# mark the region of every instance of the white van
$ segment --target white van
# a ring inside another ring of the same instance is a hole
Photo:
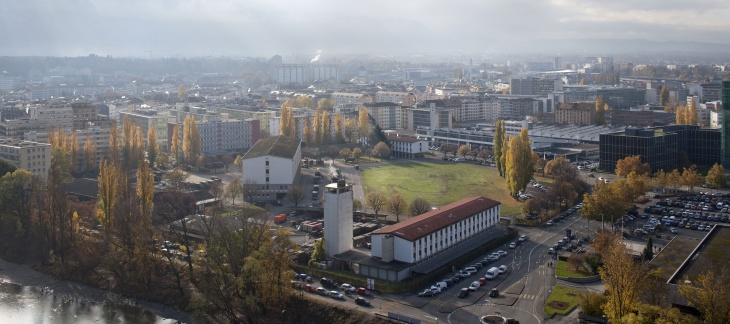
[[[499,274],[499,269],[496,267],[491,267],[486,273],[485,278],[489,280],[496,278]]]
[[[474,281],[469,287],[468,289],[471,291],[476,291],[481,285],[482,284],[478,281]]]
[[[445,281],[441,281],[436,283],[435,282],[434,286],[437,287],[442,290],[447,288],[448,286],[446,282]]]

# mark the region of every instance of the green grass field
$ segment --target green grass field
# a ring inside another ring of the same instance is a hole
[[[545,305],[544,309],[546,316],[551,316],[555,314],[565,315],[577,307],[580,297],[582,291],[561,286],[555,286],[548,299]]]
[[[522,204],[509,196],[504,178],[499,177],[498,171],[494,168],[462,163],[412,162],[400,164],[391,164],[367,168],[362,171],[363,185],[366,193],[372,191],[380,191],[387,194],[398,192],[408,203],[416,198],[425,198],[432,206],[442,206],[469,196],[482,196],[502,202],[501,211],[502,215],[520,214]]]

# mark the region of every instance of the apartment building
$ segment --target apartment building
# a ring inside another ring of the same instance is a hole
[[[1,158],[11,163],[20,169],[24,169],[28,171],[46,178],[51,165],[51,156],[52,150],[50,144],[19,140],[14,138],[0,138],[0,158]]]
[[[382,91],[377,91],[375,95],[375,102],[378,103],[386,102],[393,103],[404,106],[413,106],[417,101],[416,95],[412,92],[404,92]]]
[[[559,124],[582,125],[590,125],[594,123],[595,109],[595,102],[582,102],[580,103],[560,103],[557,107],[555,115],[555,122]]]
[[[378,125],[383,129],[401,129],[402,125],[402,118],[401,105],[391,102],[376,102],[374,103],[366,103],[362,105],[368,109],[368,113],[373,117]]]
[[[130,112],[126,111],[120,112],[120,119],[123,120],[128,117],[134,126],[139,127],[145,137],[148,133],[150,128],[154,127],[156,132],[158,144],[162,150],[167,149],[168,139],[168,123],[174,123],[176,117],[167,115],[159,115],[156,110],[147,110],[137,109]]]

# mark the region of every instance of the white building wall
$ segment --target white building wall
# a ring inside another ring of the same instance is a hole
[[[403,262],[412,263],[414,262],[413,255],[413,251],[412,242],[396,236],[394,238],[394,259]]]
[[[329,258],[335,255],[353,249],[353,193],[351,185],[340,187],[335,183],[326,186],[324,195],[325,199],[324,212],[324,224],[325,252]]]
[[[382,242],[383,236],[386,234],[373,234],[371,237],[371,256],[379,258],[382,258]]]

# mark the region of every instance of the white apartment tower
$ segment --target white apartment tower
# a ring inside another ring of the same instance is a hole
[[[338,182],[329,184],[325,186],[324,195],[324,226],[325,252],[328,258],[347,251],[353,249],[353,196],[352,185],[346,183],[345,180],[338,180]]]

